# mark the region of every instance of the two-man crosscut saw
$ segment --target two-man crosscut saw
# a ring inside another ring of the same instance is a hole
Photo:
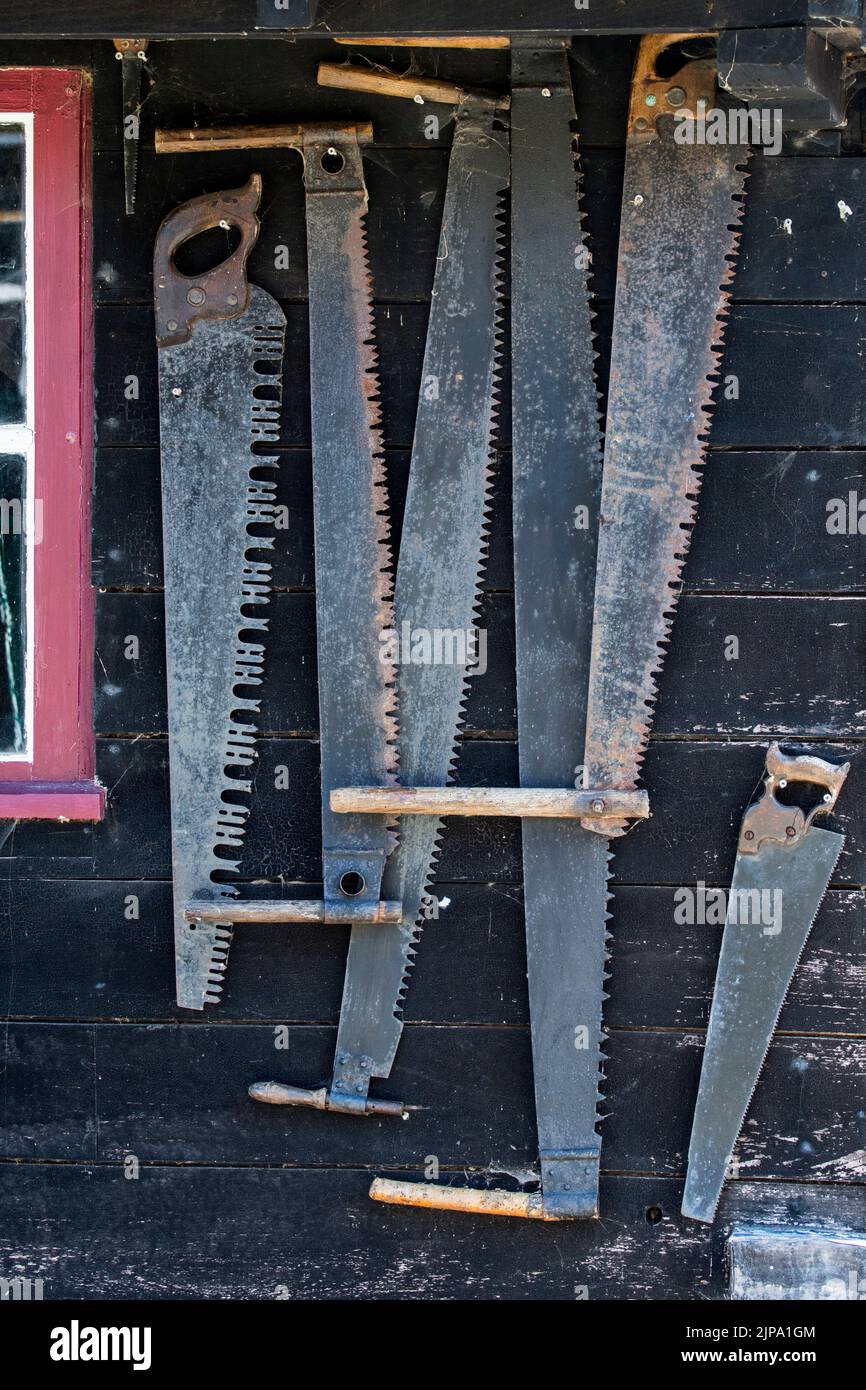
[[[515,581],[521,781],[531,786],[568,777],[580,762],[592,809],[581,825],[524,823],[527,942],[542,1186],[539,1193],[484,1191],[377,1180],[370,1194],[381,1201],[550,1220],[596,1215],[600,1142],[597,1132],[609,857],[603,837],[624,834],[625,822],[612,817],[614,795],[634,795],[649,731],[652,706],[695,506],[720,342],[726,284],[731,280],[743,181],[743,149],[677,143],[672,112],[715,95],[715,68],[709,59],[686,60],[670,78],[659,75],[658,58],[684,36],[644,38],[639,52],[630,105],[591,642],[587,651],[598,477],[591,339],[584,284],[574,272],[587,262],[577,223],[568,123],[571,97],[563,74],[540,49],[514,56],[513,158]],[[586,518],[586,535],[569,535],[562,522]]]
[[[273,142],[303,151],[310,274],[310,316],[318,645],[323,678],[320,701],[323,801],[324,901],[257,903],[236,898],[237,888],[211,875],[240,867],[215,852],[217,846],[241,847],[247,806],[226,802],[226,794],[250,791],[249,783],[226,776],[226,768],[252,761],[257,701],[246,692],[262,680],[264,650],[241,634],[266,625],[246,608],[265,601],[269,566],[248,553],[272,545],[256,528],[273,516],[273,483],[258,482],[254,471],[275,461],[251,453],[252,442],[276,439],[284,317],[270,296],[246,283],[244,266],[257,232],[258,175],[241,191],[199,198],[172,213],[159,231],[155,262],[161,405],[177,979],[180,1005],[196,1009],[218,1000],[235,921],[374,922],[401,917],[399,903],[382,902],[379,885],[394,837],[381,817],[363,814],[335,819],[328,803],[329,787],[352,779],[385,784],[395,769],[394,672],[381,658],[380,632],[393,624],[370,289],[363,229],[366,199],[359,143],[370,137],[369,127],[284,126]],[[181,276],[174,254],[194,233],[217,225],[241,227],[242,241],[234,255],[202,277]],[[252,141],[248,131],[158,133],[158,151],[247,147]],[[215,587],[201,557],[217,545],[225,561],[222,583]]]
[[[844,836],[813,824],[816,816],[832,811],[851,765],[835,765],[817,757],[787,755],[774,743],[768,751],[762,797],[747,809],[742,823],[728,903],[691,1137],[682,1213],[694,1219],[712,1223],[732,1154],[795,969],[844,844]],[[802,804],[797,804],[794,789],[797,784],[809,784]]]

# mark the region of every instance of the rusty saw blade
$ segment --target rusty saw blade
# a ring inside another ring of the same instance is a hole
[[[462,718],[486,545],[494,413],[499,371],[499,312],[502,270],[501,197],[508,184],[508,147],[495,100],[464,94],[457,113],[416,420],[409,484],[398,559],[392,639],[398,666],[400,780],[407,786],[441,786],[453,778],[456,740]],[[405,817],[397,847],[385,866],[382,895],[404,903],[400,926],[352,927],[332,1086],[343,1106],[368,1114],[367,1095],[371,1077],[388,1077],[402,1031],[402,1003],[423,920],[442,824],[436,816]],[[465,645],[462,660],[418,660],[413,633],[435,643],[437,633]]]
[[[228,772],[249,767],[255,757],[254,726],[265,653],[259,637],[267,625],[259,610],[269,597],[270,565],[258,554],[273,547],[262,527],[273,520],[275,482],[265,476],[277,460],[253,452],[254,445],[277,441],[285,318],[274,299],[246,279],[246,260],[258,234],[259,175],[253,175],[245,188],[195,198],[172,212],[160,226],[155,246],[154,277],[159,376],[170,766],[177,995],[179,1005],[196,1010],[219,1000],[231,936],[230,927],[184,920],[183,911],[189,900],[218,901],[235,895],[230,883],[212,881],[213,872],[237,870],[237,859],[217,854],[218,847],[235,856],[242,843],[250,783]],[[200,232],[217,227],[240,229],[240,246],[219,265],[196,278],[181,275],[173,260],[180,245]],[[219,557],[219,582],[214,581],[213,556]]]
[[[367,197],[358,135],[350,129],[322,132],[311,126],[304,133],[304,168],[309,276],[311,400],[325,921],[340,921],[348,903],[378,903],[386,855],[394,848],[395,836],[381,817],[367,814],[337,815],[330,808],[330,789],[358,781],[376,786],[393,779],[397,764],[395,704],[396,671],[381,638],[393,625],[391,559],[380,420],[371,287],[365,237]]]
[[[723,338],[723,323],[739,238],[748,149],[742,145],[699,144],[700,130],[693,122],[690,142],[685,102],[712,102],[716,94],[714,60],[695,60],[667,79],[659,78],[655,62],[677,35],[642,39],[634,80],[627,140],[603,474],[585,760],[589,786],[636,787],[649,734],[658,673],[662,665],[695,513]],[[625,823],[607,826],[607,835],[624,834]]]

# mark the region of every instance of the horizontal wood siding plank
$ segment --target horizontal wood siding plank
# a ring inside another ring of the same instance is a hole
[[[20,879],[0,885],[0,976],[5,982],[4,1009],[6,1017],[59,1020],[169,1020],[213,1024],[247,1021],[336,1023],[340,1006],[349,929],[340,927],[246,925],[236,930],[221,1006],[198,1015],[178,1010],[174,1002],[172,885],[154,880],[91,881]],[[514,885],[439,884],[440,915],[425,928],[404,1012],[408,1022],[526,1026],[528,1019],[522,890]],[[707,1025],[722,927],[706,920],[708,900],[694,883],[667,887],[617,885],[612,901],[611,986],[604,1016],[607,1027],[701,1029]],[[853,1034],[863,1032],[863,993],[866,982],[866,890],[833,889],[823,902],[780,1018],[779,1029],[789,1033]],[[683,923],[683,886],[705,907]],[[257,895],[278,897],[277,885],[259,885]]]
[[[866,718],[860,669],[850,661],[850,652],[866,650],[866,598],[715,597],[684,595],[679,606],[672,644],[661,679],[654,728],[662,735],[723,734],[793,734],[799,736],[866,736]],[[164,734],[167,727],[162,599],[158,594],[114,593],[100,596],[97,608],[95,720],[98,731],[108,734]],[[272,734],[315,731],[318,727],[314,596],[280,593],[271,598],[267,672],[262,686],[259,730]],[[486,640],[486,669],[471,679],[465,731],[508,733],[517,728],[512,597],[498,593],[485,596],[478,624]],[[423,627],[423,615],[413,614],[414,627]]]

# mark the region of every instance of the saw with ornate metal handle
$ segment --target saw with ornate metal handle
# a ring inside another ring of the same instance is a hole
[[[835,765],[817,757],[785,755],[775,742],[768,750],[764,785],[760,799],[748,808],[743,819],[728,902],[688,1156],[687,1178],[682,1206],[683,1215],[709,1224],[714,1217],[732,1153],[760,1073],[795,969],[844,844],[844,836],[814,824],[815,817],[832,811],[851,764]],[[781,801],[777,794],[800,782],[817,789],[810,806]]]
[[[577,228],[569,129],[571,94],[539,46],[513,56],[512,149],[514,375],[515,583],[521,783],[550,786],[574,772],[588,789],[636,790],[652,705],[696,502],[698,465],[705,447],[726,292],[732,276],[744,152],[739,148],[680,143],[674,136],[674,113],[716,94],[715,62],[682,54],[668,78],[659,73],[659,59],[687,36],[673,34],[643,38],[634,74],[628,127],[611,369],[600,505],[591,338],[582,282],[575,272],[588,262]],[[608,854],[603,838],[624,834],[625,820],[588,816],[581,825],[527,819],[523,827],[530,1004],[541,1171],[540,1209],[550,1219],[596,1215],[601,1138],[597,1132],[606,949]],[[487,1192],[465,1191],[459,1209],[493,1213]],[[392,1200],[390,1180],[383,1179],[372,1194],[380,1201]],[[584,527],[583,537],[567,534],[568,523]],[[424,1186],[423,1205],[433,1205],[429,1184]],[[392,1199],[407,1203],[406,1183]],[[442,1189],[442,1205],[452,1204],[451,1189]]]

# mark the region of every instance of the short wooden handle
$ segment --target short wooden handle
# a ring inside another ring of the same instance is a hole
[[[317,76],[318,84],[324,87],[390,96],[421,102],[431,102],[452,105],[459,103],[464,94],[463,89],[455,84],[419,76],[398,76],[373,67],[360,67],[347,64],[320,63]]]
[[[179,206],[164,219],[157,234],[154,255],[154,285],[157,346],[161,348],[188,341],[194,323],[203,319],[229,319],[244,313],[250,296],[245,264],[260,231],[257,213],[261,192],[261,177],[255,173],[244,187],[197,197]],[[187,240],[204,231],[222,225],[237,227],[241,233],[240,245],[221,264],[195,277],[184,276],[176,267],[174,260],[177,251]]]

